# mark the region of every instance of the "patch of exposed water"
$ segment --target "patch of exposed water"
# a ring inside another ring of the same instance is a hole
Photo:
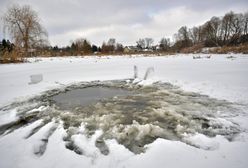
[[[52,99],[58,107],[59,107],[64,110],[68,110],[73,108],[85,106],[96,103],[101,100],[110,98],[118,96],[126,96],[130,94],[131,94],[131,92],[125,89],[117,88],[93,86],[94,87],[89,87],[78,89],[71,90],[63,93],[61,93],[52,97]]]
[[[184,139],[184,133],[191,134],[200,133],[212,138],[217,135],[222,135],[231,140],[241,131],[238,125],[228,120],[228,116],[239,112],[239,109],[232,103],[222,100],[217,100],[201,94],[189,92],[185,92],[174,86],[167,83],[158,83],[148,86],[140,86],[132,84],[132,82],[118,81],[107,81],[103,82],[95,81],[97,82],[75,84],[61,89],[52,90],[25,102],[14,104],[9,107],[19,109],[19,113],[21,120],[0,127],[0,132],[5,134],[21,127],[28,123],[35,121],[38,119],[43,119],[44,123],[35,128],[27,137],[28,138],[35,134],[44,125],[54,119],[58,122],[62,121],[67,134],[63,139],[66,143],[65,147],[76,152],[78,154],[84,154],[84,149],[80,148],[74,141],[72,137],[78,134],[83,134],[89,138],[94,135],[97,130],[102,130],[103,133],[96,139],[95,146],[100,150],[102,154],[106,155],[110,152],[104,140],[115,139],[131,151],[137,154],[145,151],[145,145],[149,144],[158,138],[162,138],[170,140],[178,140],[191,145],[194,145]],[[34,111],[41,106],[45,106],[44,110],[40,111]],[[80,131],[80,127],[84,127],[84,132]],[[224,121],[229,122],[226,125]],[[221,121],[216,118],[221,118]]]

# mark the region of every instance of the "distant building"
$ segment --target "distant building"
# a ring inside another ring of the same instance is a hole
[[[124,53],[131,53],[143,51],[141,49],[136,46],[127,46],[125,47],[124,48]]]

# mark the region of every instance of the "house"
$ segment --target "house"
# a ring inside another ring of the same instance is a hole
[[[127,46],[125,47],[124,48],[123,52],[125,53],[129,53],[131,51],[129,47]]]
[[[124,53],[131,53],[143,51],[141,49],[136,46],[127,46],[125,47],[124,48]]]

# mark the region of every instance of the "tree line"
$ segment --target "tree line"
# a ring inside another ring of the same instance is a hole
[[[154,45],[154,38],[142,38],[137,40],[134,47],[136,52],[149,51],[175,52],[179,52],[183,49],[195,46],[206,47],[236,46],[242,44],[248,44],[248,12],[244,13],[235,13],[231,11],[227,13],[222,17],[213,17],[202,25],[189,28],[187,26],[183,26],[174,34],[174,38],[173,42],[170,38],[162,38],[157,45]],[[124,52],[125,47],[121,44],[116,42],[115,38],[111,38],[107,43],[103,42],[102,46],[96,47],[94,44],[90,50],[90,43],[85,39],[84,39],[87,43],[88,49],[84,47],[75,47],[80,48],[82,52],[88,54],[93,52],[112,53],[120,53]],[[77,40],[72,43],[71,50],[78,50],[72,45],[78,46],[82,46],[83,43],[79,44],[81,40]]]
[[[185,26],[181,27],[178,31],[174,36],[175,40],[175,44],[172,46],[176,49],[179,50],[183,48],[190,47],[194,45],[201,44],[205,47],[216,47],[229,46],[233,46],[241,44],[248,42],[248,13],[235,13],[231,11],[225,14],[224,17],[213,17],[208,21],[198,27],[188,28]]]
[[[27,5],[22,6],[16,5],[12,5],[2,17],[3,23],[11,38],[13,43],[8,40],[3,39],[0,43],[0,54],[5,55],[14,51],[20,55],[21,52],[23,56],[43,55],[85,55],[94,53],[115,54],[119,54],[130,51],[133,52],[143,52],[148,51],[155,52],[179,52],[186,48],[195,47],[193,46],[209,47],[235,46],[248,43],[248,13],[240,13],[228,12],[222,17],[213,17],[202,25],[189,28],[186,26],[182,26],[173,37],[173,41],[169,38],[162,38],[158,44],[154,44],[153,38],[142,38],[137,40],[135,46],[124,46],[120,43],[117,42],[115,38],[110,38],[107,42],[103,42],[101,46],[99,46],[92,44],[86,38],[78,38],[72,41],[70,45],[60,48],[58,46],[50,47],[48,40],[48,34],[44,27],[40,24],[40,20],[37,12]]]

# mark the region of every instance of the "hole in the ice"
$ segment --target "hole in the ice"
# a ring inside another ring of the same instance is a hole
[[[228,112],[233,110],[230,103],[222,100],[213,99],[207,96],[189,92],[185,92],[168,84],[154,84],[153,86],[145,87],[125,87],[117,85],[113,86],[103,85],[80,88],[69,88],[66,92],[62,92],[52,97],[52,102],[61,110],[66,110],[68,113],[61,113],[60,116],[63,121],[64,127],[67,130],[79,127],[83,122],[85,127],[84,134],[90,138],[94,134],[96,130],[103,130],[103,135],[96,141],[95,146],[99,149],[102,154],[107,155],[109,152],[104,140],[113,138],[123,145],[131,151],[137,154],[145,151],[145,145],[151,143],[158,138],[183,141],[183,134],[188,133],[192,134],[197,133],[201,133],[212,138],[217,135],[232,136],[240,131],[234,124],[227,128],[223,124],[211,121],[216,117],[218,111]],[[72,143],[68,143],[66,148],[73,150],[79,154],[78,150]]]
[[[95,103],[101,100],[111,98],[117,96],[126,96],[131,94],[131,92],[126,89],[117,88],[105,87],[98,86],[94,86],[92,87],[88,87],[80,89],[76,89],[67,91],[68,92],[61,93],[52,97],[52,99],[59,108],[63,110],[68,110],[76,107],[89,105],[90,104]]]
[[[34,103],[42,105],[48,105],[47,109],[38,113],[31,117],[23,111],[25,121],[30,122],[36,119],[43,119],[47,117],[50,119],[54,118],[62,121],[64,129],[66,130],[67,135],[64,139],[66,148],[73,151],[78,154],[83,155],[86,151],[73,142],[72,136],[79,133],[84,135],[88,138],[94,137],[97,130],[102,130],[103,134],[96,138],[94,145],[104,155],[108,155],[110,150],[105,142],[109,139],[115,139],[119,144],[123,145],[135,154],[145,152],[145,146],[153,142],[158,138],[181,141],[190,145],[195,146],[184,139],[184,134],[192,134],[199,133],[209,137],[213,137],[217,135],[222,135],[230,139],[240,132],[239,126],[220,115],[224,114],[227,116],[236,113],[237,109],[233,107],[233,104],[223,100],[217,100],[201,94],[183,91],[167,83],[156,83],[150,86],[140,86],[122,81],[111,81],[103,82],[95,81],[97,82],[87,83],[69,86],[63,89],[51,90],[40,97],[36,97]],[[10,128],[14,130],[17,124],[23,126],[23,124],[15,123],[0,128],[0,133]],[[38,155],[42,155],[46,148],[46,142],[42,142],[37,151]],[[27,137],[30,137],[40,130],[40,126],[33,129]],[[82,125],[84,129],[80,131]]]
[[[84,122],[84,134],[88,137],[94,136],[96,130],[103,130],[103,135],[94,143],[102,154],[107,155],[109,152],[108,146],[105,144],[105,140],[114,138],[131,151],[137,154],[145,151],[145,145],[151,143],[158,138],[163,138],[163,139],[184,141],[183,133],[188,133],[192,134],[196,133],[200,133],[210,137],[213,137],[217,135],[232,136],[239,132],[239,128],[234,125],[227,127],[217,121],[213,120],[216,116],[217,112],[226,112],[234,110],[229,102],[221,100],[213,99],[207,96],[189,92],[185,92],[168,84],[156,84],[146,87],[141,87],[120,85],[111,83],[113,85],[103,84],[91,86],[75,87],[68,88],[66,92],[62,92],[56,95],[51,97],[52,103],[54,103],[59,110],[66,111],[60,113],[60,117],[63,121],[64,127],[67,131],[69,135],[67,142],[66,148],[74,151],[78,154],[83,154],[71,141],[70,137],[77,132],[71,133],[69,128],[78,128]]]

